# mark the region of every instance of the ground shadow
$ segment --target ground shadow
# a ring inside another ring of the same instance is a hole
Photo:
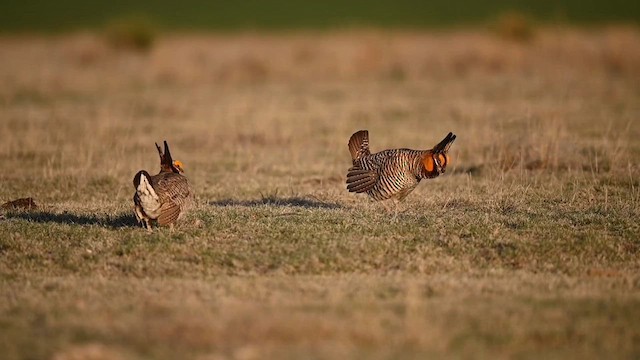
[[[138,226],[136,218],[133,214],[121,214],[112,216],[108,215],[103,216],[83,215],[78,215],[65,212],[66,213],[55,213],[39,211],[34,211],[32,212],[17,212],[4,214],[4,217],[8,219],[20,219],[38,223],[54,223],[76,225],[97,225],[112,228],[126,228]]]
[[[219,207],[236,206],[255,207],[253,206],[267,205],[283,207],[295,207],[312,208],[335,209],[342,208],[341,204],[327,202],[299,197],[277,198],[279,197],[262,197],[264,198],[253,200],[245,200],[225,199],[217,201],[211,201],[207,203],[210,205]]]

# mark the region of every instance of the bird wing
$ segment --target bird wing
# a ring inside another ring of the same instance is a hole
[[[180,215],[190,203],[192,195],[190,186],[186,177],[173,173],[166,173],[157,180],[154,186],[162,204],[160,209],[160,213],[158,220],[158,225],[165,225],[176,221]]]
[[[347,177],[347,188],[349,192],[353,192],[360,193],[365,192],[371,189],[375,185],[378,180],[379,174],[374,170],[365,170],[358,166],[354,166],[348,170]]]

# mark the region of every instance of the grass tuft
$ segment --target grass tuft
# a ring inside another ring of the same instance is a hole
[[[533,40],[535,33],[535,28],[531,18],[522,13],[515,11],[500,14],[491,26],[491,29],[499,36],[505,39],[517,42],[527,42]]]
[[[141,51],[149,51],[153,46],[156,41],[158,33],[157,28],[150,19],[144,16],[136,15],[129,15],[113,19],[105,25],[105,37],[110,45],[118,49],[127,49]]]

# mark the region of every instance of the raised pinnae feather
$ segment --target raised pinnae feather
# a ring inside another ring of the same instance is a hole
[[[435,153],[446,153],[449,149],[451,145],[454,141],[456,139],[456,135],[455,135],[451,132],[449,132],[445,138],[443,140],[433,147],[432,152]]]
[[[170,152],[168,144],[166,140],[164,140],[164,153],[165,159],[168,164],[172,164],[173,160]]]
[[[361,158],[370,154],[369,145],[369,139],[367,130],[360,130],[352,135],[349,141],[348,145],[351,156],[353,161],[357,160]]]
[[[157,149],[160,157],[161,163],[161,172],[167,172],[180,173],[180,170],[175,167],[173,163],[173,159],[167,142],[165,139],[164,144],[164,152],[161,148],[156,142],[155,144]]]
[[[172,160],[169,155],[169,157],[168,158],[166,151],[164,153],[160,146],[156,143],[155,144],[160,157],[161,172],[173,172],[172,167]]]

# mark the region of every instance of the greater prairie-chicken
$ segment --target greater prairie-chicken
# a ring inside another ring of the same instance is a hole
[[[182,163],[177,160],[173,160],[167,142],[164,140],[164,153],[156,142],[156,147],[160,156],[161,168],[159,174],[151,176],[146,170],[139,171],[135,176],[133,182],[136,191],[133,198],[137,220],[148,230],[151,231],[152,221],[156,221],[159,226],[169,225],[172,229],[175,222],[182,217],[193,201],[191,188],[186,177],[180,174],[184,172]]]
[[[351,154],[353,166],[347,171],[347,188],[349,192],[365,193],[376,201],[394,198],[401,201],[412,192],[421,180],[425,178],[434,178],[445,172],[446,167],[450,161],[447,153],[456,136],[450,132],[442,141],[429,150],[395,149],[385,150],[372,154],[369,149],[369,139],[367,130],[362,130],[353,134],[350,139],[348,145]]]

